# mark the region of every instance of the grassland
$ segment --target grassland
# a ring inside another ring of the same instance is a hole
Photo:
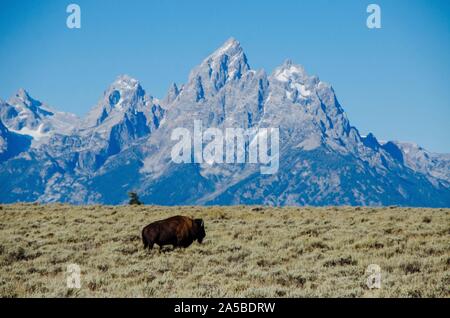
[[[0,206],[0,297],[7,297],[428,297],[450,297],[450,209],[368,208],[286,208],[222,207],[88,206],[18,204]],[[204,218],[207,235],[202,245],[195,243],[187,249],[157,248],[151,251],[143,250],[140,234],[142,227],[152,221],[178,214]],[[366,285],[366,269],[369,264],[378,264],[382,269],[381,289],[369,289]],[[81,266],[81,289],[68,289],[66,285],[66,268],[71,262]]]

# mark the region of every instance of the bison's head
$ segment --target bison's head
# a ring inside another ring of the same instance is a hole
[[[201,219],[196,219],[194,220],[197,226],[197,231],[196,231],[197,236],[196,238],[199,243],[202,243],[203,240],[206,235],[204,225],[204,221]]]

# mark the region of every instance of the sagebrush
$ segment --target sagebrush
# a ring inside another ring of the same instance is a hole
[[[58,204],[43,205],[33,204],[2,205],[0,212],[0,297],[450,297],[450,209],[418,209],[394,207],[378,208],[328,207],[322,208],[274,208],[245,206],[221,207],[100,206],[74,206]],[[207,235],[202,245],[195,243],[187,249],[157,248],[151,251],[144,251],[141,238],[141,229],[150,222],[178,214],[204,218]],[[382,289],[369,289],[366,285],[366,267],[371,264],[378,264],[382,271]],[[73,262],[81,267],[81,289],[68,289],[66,285],[66,267]]]

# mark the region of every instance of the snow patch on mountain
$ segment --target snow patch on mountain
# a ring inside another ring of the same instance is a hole
[[[18,134],[31,136],[34,140],[38,141],[42,138],[47,137],[50,135],[48,132],[43,132],[43,128],[44,124],[40,124],[37,128],[33,130],[28,128],[29,127],[23,127],[19,130],[10,129],[12,130],[9,130]]]

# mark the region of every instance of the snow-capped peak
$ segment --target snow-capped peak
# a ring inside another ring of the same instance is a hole
[[[24,89],[20,89],[0,108],[0,118],[10,131],[18,134],[30,136],[36,141],[50,136],[55,133],[65,134],[69,134],[79,119],[75,115],[56,111],[39,101],[35,99]]]
[[[209,57],[203,61],[202,65],[208,65],[213,71],[227,73],[228,78],[232,78],[241,77],[242,74],[250,69],[246,56],[239,42],[233,38],[230,38],[218,49],[213,53]]]
[[[214,95],[228,82],[240,79],[251,70],[247,60],[247,58],[239,42],[233,38],[229,38],[222,46],[207,57],[200,65],[193,69],[190,74],[188,83],[186,87],[194,92],[194,97],[197,102],[209,96]]]
[[[142,136],[157,128],[163,115],[163,111],[159,104],[159,101],[151,96],[146,94],[139,81],[127,75],[120,75],[116,79],[107,89],[98,103],[88,114],[82,122],[80,131],[91,136],[97,135],[103,139],[114,138],[123,133],[122,139],[133,138],[137,136]],[[116,134],[112,138],[110,134]]]
[[[213,53],[208,57],[212,59],[215,57],[219,57],[223,55],[227,55],[231,56],[242,53],[243,51],[239,41],[238,41],[232,37],[231,37],[220,47]]]
[[[283,94],[286,94],[287,98],[295,102],[301,99],[308,99],[314,92],[317,89],[320,82],[316,76],[308,76],[303,66],[295,64],[290,60],[286,60],[283,64],[275,69],[270,77],[270,79],[274,84],[282,87],[284,91]]]
[[[286,60],[280,67],[276,68],[273,74],[273,77],[277,80],[281,82],[295,81],[297,79],[303,79],[307,77],[307,75],[303,67],[303,66],[295,64],[290,60]]]
[[[117,77],[116,79],[110,87],[111,88],[113,88],[123,90],[135,90],[139,88],[140,84],[138,80],[129,76],[129,75],[124,74]]]
[[[138,100],[144,98],[145,92],[138,81],[128,75],[119,75],[104,93],[103,97],[87,116],[86,120],[89,124],[89,126],[94,126],[102,122],[113,112],[118,112],[123,113],[136,104]]]

